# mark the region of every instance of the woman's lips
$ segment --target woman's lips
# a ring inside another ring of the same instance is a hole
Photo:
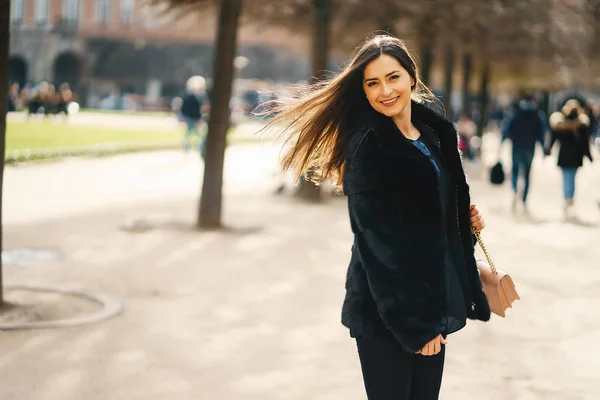
[[[390,107],[395,105],[398,102],[399,96],[385,101],[380,101],[381,104],[386,107]]]

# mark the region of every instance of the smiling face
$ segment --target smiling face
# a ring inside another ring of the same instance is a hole
[[[370,105],[378,112],[392,118],[401,116],[407,114],[409,118],[411,95],[411,90],[415,82],[406,69],[400,64],[396,58],[386,54],[382,54],[377,58],[372,61],[365,67],[363,75],[363,88]]]

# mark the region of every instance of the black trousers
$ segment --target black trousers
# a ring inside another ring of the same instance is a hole
[[[369,400],[438,400],[442,380],[445,352],[445,345],[442,345],[441,351],[433,356],[423,356],[419,354],[411,354],[405,351],[397,342],[388,340],[372,338],[356,338],[365,388]]]

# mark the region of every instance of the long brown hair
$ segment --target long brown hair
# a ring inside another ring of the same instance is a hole
[[[431,91],[421,82],[416,64],[402,40],[388,35],[376,35],[369,38],[355,50],[352,60],[338,75],[328,80],[301,89],[294,98],[283,101],[275,101],[269,105],[268,111],[261,113],[275,115],[266,128],[283,129],[280,138],[284,138],[286,144],[295,139],[295,143],[287,150],[282,160],[283,170],[293,169],[295,181],[302,176],[318,184],[329,178],[336,186],[340,186],[342,182],[347,142],[352,128],[360,122],[360,118],[374,111],[365,96],[362,85],[363,74],[366,66],[381,55],[386,54],[395,58],[415,81],[411,96],[414,101],[431,101],[435,98]]]

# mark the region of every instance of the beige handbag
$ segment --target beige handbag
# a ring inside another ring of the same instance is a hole
[[[507,273],[498,270],[491,259],[479,232],[473,228],[473,232],[478,242],[486,257],[489,264],[479,260],[476,261],[483,289],[486,295],[491,311],[495,314],[504,318],[506,309],[511,308],[514,301],[520,299],[512,279]]]

